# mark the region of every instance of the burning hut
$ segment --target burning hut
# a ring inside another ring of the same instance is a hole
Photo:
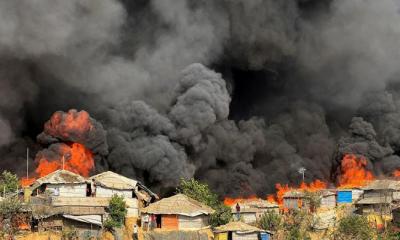
[[[197,230],[208,226],[209,215],[214,212],[214,210],[202,203],[201,203],[182,194],[178,194],[171,197],[163,199],[157,202],[151,204],[147,207],[141,210],[141,215],[150,214],[155,215],[157,220],[157,228],[169,230]]]
[[[260,240],[258,239],[264,240],[268,240],[271,238],[272,234],[271,232],[262,230],[258,228],[239,221],[235,221],[218,227],[214,229],[215,240]]]
[[[303,191],[289,191],[285,193],[283,197],[283,205],[284,209],[291,210],[300,209],[301,207],[302,209],[304,196],[305,196]]]
[[[38,179],[33,183],[30,186],[26,192],[26,194],[30,194],[33,196],[37,196],[43,194],[51,196],[70,197],[86,197],[87,192],[86,187],[86,180],[81,176],[72,172],[65,170],[58,170]]]

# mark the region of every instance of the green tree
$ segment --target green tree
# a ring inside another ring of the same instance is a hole
[[[366,217],[357,215],[352,215],[343,218],[339,221],[339,225],[335,234],[335,239],[342,240],[352,239],[363,240],[368,240],[373,239],[374,235],[374,231],[370,225]]]
[[[6,194],[9,193],[16,192],[17,188],[18,190],[19,181],[17,176],[8,171],[3,171],[0,178],[0,191],[3,195],[4,190]]]
[[[214,227],[228,223],[232,218],[231,208],[225,205],[218,199],[218,195],[212,192],[207,184],[201,183],[192,178],[188,180],[181,179],[180,183],[176,190],[180,193],[184,194],[189,197],[205,204],[214,209],[215,211],[210,217],[210,225]]]
[[[276,231],[280,229],[282,225],[282,218],[279,214],[274,211],[268,211],[261,216],[259,222],[258,220],[258,224],[259,228],[270,231]]]
[[[108,225],[110,225],[110,227],[121,227],[124,223],[125,217],[127,213],[126,204],[123,197],[116,194],[114,195],[113,195],[109,203],[108,209],[109,215],[110,213],[110,218],[106,220]]]

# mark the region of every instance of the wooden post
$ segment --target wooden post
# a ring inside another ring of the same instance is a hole
[[[27,148],[26,163],[26,179],[29,179],[29,148]]]

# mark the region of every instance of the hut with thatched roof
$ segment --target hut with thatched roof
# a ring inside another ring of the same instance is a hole
[[[186,196],[182,194],[178,194],[171,197],[165,198],[157,202],[151,204],[147,207],[141,210],[142,217],[146,215],[155,215],[158,228],[170,230],[197,230],[208,226],[209,215],[215,211],[206,205]]]
[[[39,195],[45,193],[50,196],[71,197],[86,197],[87,193],[86,187],[87,187],[86,179],[79,175],[69,171],[65,170],[58,170],[38,179],[33,183],[29,187],[29,192],[33,195]]]
[[[111,171],[107,171],[102,173],[95,175],[89,178],[90,182],[94,181],[96,188],[96,197],[112,197],[115,193],[126,198],[138,198],[143,200],[149,202],[158,198],[158,196],[138,181],[131,179]]]
[[[115,194],[119,195],[124,197],[128,207],[127,210],[128,210],[127,217],[139,217],[139,208],[146,206],[153,201],[159,197],[138,181],[134,180],[110,171],[107,171],[102,173],[95,175],[89,178],[90,189],[94,182],[95,190],[95,194],[96,198],[111,198]],[[89,190],[91,193],[92,189]]]
[[[258,240],[260,239],[265,240],[269,240],[272,235],[272,233],[247,224],[240,221],[234,221],[236,222],[231,222],[225,225],[220,226],[215,228],[214,231],[215,240]]]

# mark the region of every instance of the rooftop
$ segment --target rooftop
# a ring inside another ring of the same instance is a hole
[[[262,232],[269,232],[247,224],[240,221],[235,221],[233,222],[229,222],[228,224],[220,226],[215,228],[215,232],[231,232],[229,231],[245,233]]]
[[[365,187],[362,189],[367,190],[400,190],[400,181],[390,180],[375,180],[373,181]]]
[[[214,210],[206,205],[186,196],[182,194],[178,194],[171,197],[165,198],[157,202],[151,204],[147,207],[141,210],[142,213],[161,214],[173,214],[189,216],[196,216],[204,214],[208,215],[214,212]]]
[[[36,180],[32,185],[33,186],[38,186],[44,184],[69,184],[73,183],[74,184],[84,183],[87,181],[82,176],[66,170],[58,170]]]

